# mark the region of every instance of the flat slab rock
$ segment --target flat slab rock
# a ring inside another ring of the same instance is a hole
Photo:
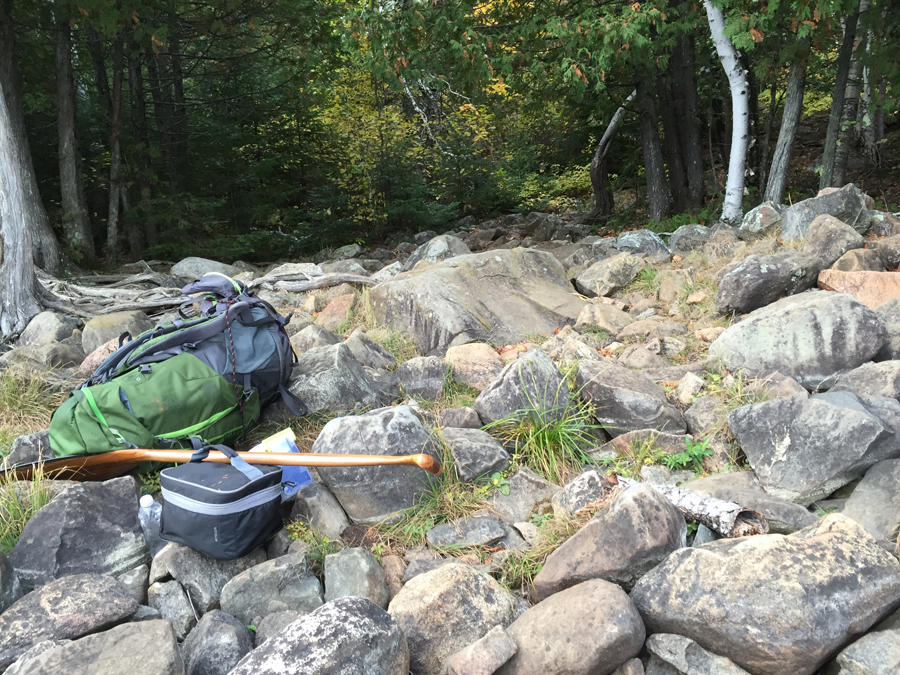
[[[178,675],[184,672],[184,666],[171,625],[162,619],[118,626],[109,630],[73,641],[42,648],[25,656],[6,672],[10,675],[45,675],[49,673],[65,673],[69,675],[120,675],[124,673],[131,675]]]
[[[44,640],[70,640],[111,627],[127,620],[138,611],[138,604],[127,587],[111,577],[97,574],[76,574],[52,582],[22,597],[0,616],[0,670],[8,666],[31,647]]]
[[[631,595],[650,633],[674,633],[691,639],[710,652],[723,655],[748,672],[770,675],[811,675],[850,639],[868,630],[900,603],[900,563],[853,521],[840,515],[829,515],[810,527],[788,536],[772,534],[712,542],[697,548],[679,549],[638,581]]]
[[[523,341],[530,335],[551,335],[558,326],[574,323],[584,304],[572,291],[562,266],[550,253],[518,248],[459,256],[420,270],[403,273],[372,288],[371,297],[378,320],[414,336],[419,350],[424,354],[441,356],[452,346],[473,342],[490,342],[496,344],[513,344]]]
[[[842,271],[829,269],[819,272],[817,282],[819,287],[825,290],[848,294],[852,296],[868,307],[872,309],[900,295],[900,273],[894,272],[870,271]]]

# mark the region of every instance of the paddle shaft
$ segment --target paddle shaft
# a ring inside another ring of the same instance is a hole
[[[432,475],[440,475],[442,468],[440,462],[426,454],[419,454],[403,456],[363,455],[244,452],[239,454],[248,464],[269,465],[334,467],[396,465],[416,465]],[[53,474],[58,471],[74,475],[85,470],[89,473],[94,473],[91,469],[97,470],[118,465],[126,466],[125,471],[141,462],[151,461],[167,463],[187,463],[193,454],[193,450],[141,449],[126,449],[92,455],[62,458],[45,461],[41,466],[45,474]],[[28,464],[8,468],[3,474],[13,473],[18,480],[28,480],[38,464]],[[202,461],[229,463],[231,459],[211,447],[209,456]],[[100,472],[105,476],[110,475],[105,471]]]

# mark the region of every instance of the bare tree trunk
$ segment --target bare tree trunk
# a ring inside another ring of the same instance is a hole
[[[844,99],[859,16],[859,8],[846,19],[842,44],[838,60],[833,97],[823,152],[819,188],[832,187],[834,183],[834,167],[843,110]],[[860,0],[861,3],[868,0]]]
[[[863,76],[861,98],[858,110],[857,121],[867,158],[874,164],[877,159],[876,136],[874,120],[873,93],[870,78],[870,69],[867,64],[863,69]],[[871,54],[874,37],[874,31],[869,29],[867,35],[866,51],[867,56]]]
[[[865,51],[866,33],[858,30],[859,34],[853,45],[843,102],[842,123],[836,150],[832,180],[832,186],[841,187],[845,184],[845,177],[850,151],[854,144],[858,131],[856,127],[857,112],[860,101],[860,92],[862,81],[862,56]],[[871,4],[871,0],[860,0],[859,13],[867,11]]]
[[[173,132],[176,136],[175,141],[175,153],[180,175],[185,175],[188,158],[188,143],[189,137],[187,111],[184,93],[183,78],[180,55],[180,41],[174,33],[170,40],[169,64],[172,77],[172,120]]]
[[[135,181],[138,189],[138,197],[141,207],[148,208],[151,197],[151,165],[149,151],[149,136],[144,89],[144,83],[141,60],[141,52],[135,48],[129,55],[129,86],[131,94],[131,111],[132,133],[135,149],[133,163]],[[156,245],[156,235],[155,226],[145,225],[143,232],[136,223],[129,228],[129,237],[132,255],[137,259],[142,253],[145,239],[150,246]]]
[[[642,77],[637,84],[637,101],[640,112],[640,133],[648,196],[648,215],[651,220],[660,220],[666,217],[669,213],[670,196],[666,177],[661,148],[657,117],[651,83]]]
[[[109,85],[105,62],[103,55],[100,34],[93,28],[89,26],[86,29],[88,50],[90,54],[95,76],[95,80],[98,91],[98,98],[106,129],[107,135],[109,130],[109,125],[111,105]]]
[[[77,261],[94,259],[94,250],[88,211],[82,183],[81,162],[76,132],[76,104],[74,79],[72,67],[72,48],[69,19],[64,1],[56,0],[57,18],[56,54],[59,166],[64,238],[71,256]]]
[[[0,336],[9,336],[23,330],[30,319],[40,311],[32,260],[34,245],[32,239],[46,217],[38,194],[27,143],[23,147],[24,129],[21,123],[22,114],[13,62],[11,0],[0,0],[0,290]]]
[[[111,104],[110,127],[110,167],[109,202],[107,228],[107,264],[114,265],[118,262],[118,226],[121,194],[121,130],[122,108],[123,52],[123,36],[120,32],[115,38],[113,58],[113,82]]]
[[[760,153],[760,185],[763,186],[767,185],[769,154],[769,150],[771,143],[771,134],[774,124],[774,119],[778,104],[777,93],[778,78],[774,77],[770,87],[770,101],[763,141]]]
[[[875,115],[875,139],[876,147],[884,139],[885,133],[885,119],[884,104],[887,88],[887,77],[882,75],[879,87],[879,97]]]
[[[744,176],[747,158],[749,114],[748,85],[746,77],[734,46],[724,33],[725,18],[722,10],[712,5],[710,0],[704,0],[713,41],[729,82],[732,99],[732,139],[725,199],[723,204],[722,219],[726,222],[735,223],[741,221],[743,213],[742,207],[744,184]]]
[[[808,50],[809,40],[804,40],[805,44],[800,55],[793,60],[790,67],[786,96],[781,126],[768,177],[764,199],[780,204],[783,200],[794,138],[802,115],[802,107],[805,89]]]
[[[172,123],[170,112],[171,92],[168,83],[164,82],[160,72],[160,65],[158,56],[149,51],[147,61],[149,83],[156,121],[157,130],[160,140],[160,148],[169,182],[170,192],[176,193],[181,189],[174,154],[174,145]]]
[[[688,188],[688,200],[690,208],[699,208],[703,205],[705,194],[705,184],[701,144],[701,135],[699,115],[694,47],[693,37],[685,36],[676,46],[673,54],[671,67],[675,85],[673,89],[679,129],[681,150]]]
[[[663,127],[663,146],[665,154],[665,162],[668,169],[669,188],[673,207],[677,214],[689,209],[689,201],[686,175],[679,138],[678,125],[672,85],[667,73],[659,82],[660,117]]]
[[[597,147],[591,163],[590,174],[594,197],[594,206],[586,220],[591,221],[599,219],[605,222],[612,215],[614,206],[612,193],[609,188],[609,178],[606,168],[606,157],[617,132],[618,127],[626,112],[625,105],[621,105],[615,112]],[[626,99],[624,103],[628,104],[636,96],[636,89]]]
[[[759,93],[757,80],[751,66],[749,58],[746,54],[742,54],[741,62],[748,81],[749,111],[749,135],[747,169],[744,173],[750,175],[749,182],[757,186],[760,165],[759,124]],[[745,175],[745,181],[748,180]]]

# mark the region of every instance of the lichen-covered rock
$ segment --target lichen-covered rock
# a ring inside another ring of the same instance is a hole
[[[865,242],[861,234],[845,223],[830,215],[824,214],[815,218],[811,223],[805,238],[803,249],[819,258],[822,270],[828,268],[849,251],[863,248]]]
[[[325,597],[326,603],[341,597],[360,597],[365,598],[386,610],[388,604],[389,594],[385,579],[385,572],[371,553],[366,548],[346,548],[336,553],[325,556]]]
[[[444,355],[449,347],[470,342],[490,342],[496,344],[513,344],[523,341],[530,335],[552,335],[557,327],[573,323],[585,303],[572,293],[562,265],[548,253],[529,249],[518,248],[460,256],[434,265],[423,270],[401,274],[372,288],[371,297],[378,320],[414,337],[420,352],[429,355]]]
[[[138,609],[138,604],[123,585],[111,577],[98,574],[76,574],[52,582],[22,597],[0,615],[0,670],[4,669],[34,645],[45,640],[70,640],[111,627],[128,620]]]
[[[418,495],[429,488],[431,479],[429,474],[414,466],[382,466],[320,467],[318,473],[351,519],[364,524],[373,525],[401,510],[413,506]],[[312,452],[328,454],[358,454],[405,455],[425,453],[437,459],[439,454],[435,440],[408,406],[398,406],[371,411],[363,415],[337,418],[325,425],[312,448]]]
[[[510,464],[510,457],[508,452],[488,433],[480,429],[444,427],[442,435],[453,456],[457,476],[460,480],[469,482],[496,472],[506,471]]]
[[[403,272],[409,271],[419,262],[423,260],[432,264],[455,257],[472,253],[469,248],[461,239],[451,235],[439,235],[424,243],[405,261],[402,267]]]
[[[743,314],[765,306],[784,296],[794,295],[815,286],[822,266],[818,257],[811,253],[793,250],[771,255],[750,255],[722,278],[716,296],[716,307],[718,312],[724,314],[735,312]]]
[[[874,312],[847,295],[825,292],[812,292],[782,299],[752,313],[744,320],[728,328],[710,347],[710,354],[719,359],[730,372],[742,371],[747,376],[755,377],[764,376],[776,370],[795,379],[809,389],[827,386],[831,377],[840,372],[852,369],[872,359],[886,342],[887,336],[882,322]]]
[[[421,675],[443,675],[446,665],[455,653],[483,636],[496,625],[506,626],[513,620],[513,602],[509,592],[494,579],[466,565],[449,564],[410,580],[390,603],[389,612],[405,634],[409,645],[412,670]]]
[[[674,253],[688,253],[703,246],[708,240],[711,235],[710,228],[697,223],[684,225],[675,230],[669,238],[667,244],[668,248]]]
[[[646,646],[651,655],[647,670],[647,675],[749,675],[745,670],[735,665],[730,659],[708,652],[691,639],[678,635],[659,633],[648,638]]]
[[[775,231],[781,226],[781,217],[782,207],[771,201],[766,201],[745,214],[741,225],[737,231],[737,236],[744,240],[751,240],[762,238]]]
[[[233,266],[213,260],[197,257],[187,257],[174,265],[170,270],[170,274],[180,277],[191,280],[200,278],[206,274],[212,272],[232,276],[241,271]]]
[[[400,386],[405,396],[412,396],[434,401],[441,397],[444,390],[447,368],[445,363],[441,358],[432,356],[416,357],[400,364],[398,371],[400,382]]]
[[[19,340],[20,345],[37,347],[57,343],[71,336],[81,322],[77,319],[51,311],[44,311],[32,318],[21,334]]]
[[[623,287],[633,280],[645,265],[643,260],[629,253],[624,252],[617,255],[595,263],[575,277],[574,284],[579,292],[589,297],[605,296]]]
[[[620,251],[635,253],[642,253],[651,254],[658,253],[669,254],[669,248],[661,238],[654,232],[644,229],[624,232],[619,235],[616,240],[616,248]]]
[[[507,628],[507,632],[517,645],[517,652],[497,673],[501,675],[566,675],[576,673],[608,675],[637,655],[644,643],[645,629],[637,610],[623,590],[614,584],[600,580],[591,580],[556,594],[529,609]]]
[[[356,358],[363,366],[371,368],[392,368],[396,365],[396,361],[390,352],[360,329],[356,329],[347,339],[345,343]]]
[[[86,323],[82,332],[82,347],[85,354],[90,354],[96,349],[113,339],[118,340],[123,333],[128,333],[133,337],[152,328],[153,324],[144,312],[139,310],[118,312],[97,316]]]
[[[116,575],[150,561],[150,555],[140,527],[137,482],[129,476],[98,483],[86,482],[73,485],[36,513],[27,523],[9,557],[24,590],[29,590],[57,578],[73,574],[90,573]]]
[[[495,492],[488,501],[491,510],[498,514],[504,523],[513,524],[528,521],[535,507],[542,502],[549,502],[553,495],[562,489],[558,486],[553,484],[536,474],[527,467],[522,466],[514,475],[509,478],[509,494],[504,494],[499,491]]]
[[[171,580],[164,582],[158,582],[150,585],[148,589],[148,605],[159,612],[160,616],[171,624],[178,640],[184,640],[198,622],[192,606],[191,601],[182,585],[177,581]]]
[[[291,520],[297,520],[301,519],[309,523],[310,527],[320,534],[333,540],[337,540],[341,534],[350,524],[349,520],[341,505],[327,486],[316,480],[302,488],[295,497],[291,512]]]
[[[705,649],[728,658],[749,672],[770,675],[811,675],[847,640],[866,631],[900,602],[900,562],[884,550],[858,524],[840,515],[830,515],[808,528],[791,535],[765,535],[715,541],[698,548],[679,549],[641,579],[630,594],[650,633],[674,633],[694,640]]]
[[[229,675],[324,675],[328,673],[345,673],[349,675],[408,675],[410,661],[407,640],[397,623],[389,614],[371,602],[362,598],[340,598],[324,605],[315,611],[300,618],[245,657]]]

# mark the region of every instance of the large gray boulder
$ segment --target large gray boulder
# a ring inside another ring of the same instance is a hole
[[[124,333],[128,333],[133,337],[153,328],[153,324],[144,312],[139,310],[124,311],[98,316],[88,321],[83,328],[81,340],[84,354],[89,354],[112,339],[119,339]]]
[[[424,453],[438,459],[439,453],[435,440],[407,405],[375,410],[359,416],[337,418],[325,425],[312,448],[312,452],[328,454],[372,454],[397,456]],[[429,474],[414,466],[382,466],[363,467],[320,467],[317,472],[353,521],[371,525],[376,524],[400,510],[413,506],[418,495],[429,488],[431,479]]]
[[[674,633],[694,640],[704,649],[727,657],[746,671],[771,675],[812,675],[841,645],[870,628],[900,602],[900,561],[880,547],[858,524],[840,515],[830,515],[808,528],[791,535],[767,535],[715,541],[700,547],[680,549],[639,580],[631,595],[650,633]]]
[[[198,279],[210,272],[233,276],[241,271],[239,269],[231,265],[208,259],[197,257],[188,257],[175,264],[170,270],[170,274],[190,280]]]
[[[804,250],[818,258],[822,269],[826,269],[830,267],[849,251],[864,248],[865,241],[860,233],[835,217],[825,214],[816,217],[810,225],[805,239]]]
[[[337,553],[325,555],[325,602],[344,597],[358,597],[365,598],[382,608],[387,609],[389,594],[385,579],[385,572],[373,555],[365,548],[354,547],[345,549]]]
[[[856,521],[873,537],[891,550],[895,549],[900,519],[900,467],[900,459],[880,461],[869,468],[862,480],[856,485],[842,510],[842,514]]]
[[[667,244],[668,248],[674,253],[688,254],[693,250],[701,248],[708,241],[711,234],[710,228],[699,224],[687,224],[676,229],[669,238]]]
[[[434,356],[412,358],[400,364],[397,370],[399,377],[401,390],[405,396],[411,396],[433,401],[439,399],[443,393],[447,371],[447,366],[441,358]]]
[[[722,278],[716,296],[716,308],[719,313],[728,314],[733,312],[744,314],[765,306],[784,296],[794,295],[814,287],[822,266],[818,257],[811,253],[793,250],[771,255],[750,255]]]
[[[545,599],[561,591],[591,579],[601,579],[618,584],[628,589],[643,575],[662,561],[672,552],[685,545],[687,529],[683,514],[664,497],[650,486],[637,484],[620,492],[582,528],[551,553],[533,582],[536,598]]]
[[[229,675],[324,675],[328,674],[365,675],[409,675],[410,658],[407,639],[395,620],[386,612],[368,600],[361,598],[341,598],[328,603],[295,621],[244,658]]]
[[[614,584],[600,580],[590,580],[558,593],[529,609],[507,628],[507,632],[517,645],[516,654],[497,671],[497,675],[568,675],[572,674],[609,675],[639,653],[643,645],[646,633],[639,613],[624,591]]]
[[[711,475],[683,484],[684,488],[694,492],[725,501],[730,501],[760,512],[765,516],[769,524],[769,532],[775,534],[789,534],[815,523],[818,517],[803,507],[791,501],[768,494],[761,486],[755,474],[751,471],[738,471]]]
[[[830,392],[803,399],[795,396],[741,407],[729,413],[729,425],[764,489],[771,494],[807,506],[861,475],[876,462],[900,455],[900,441],[895,433],[900,415],[900,404],[894,399],[869,397],[862,399],[848,392]]]
[[[174,580],[178,581],[190,597],[192,605],[200,615],[218,607],[222,588],[233,577],[254,566],[266,561],[266,553],[264,548],[260,548],[241,558],[229,561],[217,560],[181,544],[170,542],[156,554],[151,564],[148,580],[150,584]]]
[[[523,411],[528,416],[546,419],[556,419],[561,417],[569,402],[569,392],[562,375],[556,366],[543,351],[536,349],[521,355],[517,359],[506,366],[495,380],[479,394],[473,405],[483,424],[489,424]]]
[[[152,583],[148,589],[148,606],[158,612],[159,617],[170,623],[179,641],[184,640],[197,623],[197,616],[192,606],[191,600],[184,588],[178,581],[170,580],[171,581]]]
[[[220,602],[222,610],[242,621],[246,625],[251,623],[256,616],[264,616],[271,612],[289,609],[303,613],[309,613],[323,604],[323,594],[320,582],[309,570],[305,555],[296,553],[282,556],[250,568],[231,579],[222,590]]]
[[[795,379],[809,389],[826,386],[835,374],[855,368],[872,359],[886,341],[885,328],[875,313],[850,296],[838,293],[815,291],[785,298],[752,313],[744,320],[729,328],[709,346],[711,355],[719,359],[729,371],[742,371],[745,376],[762,377],[776,370]]]
[[[579,365],[576,382],[582,397],[594,403],[597,422],[605,426],[607,433],[614,437],[634,430],[651,429],[673,433],[684,433],[687,428],[681,413],[673,404],[669,404],[663,389],[646,375],[638,371],[633,371],[612,361],[582,361]]]
[[[394,368],[396,365],[396,360],[390,352],[360,329],[356,329],[347,339],[345,343],[356,358],[364,367],[375,368]]]
[[[494,344],[511,344],[523,341],[531,335],[551,336],[558,326],[574,323],[584,304],[572,291],[561,264],[549,253],[527,249],[517,248],[461,256],[436,264],[424,270],[401,274],[372,288],[371,297],[378,320],[414,337],[420,353],[443,356],[449,347],[470,342],[490,342]]]
[[[881,624],[874,630],[852,643],[837,655],[835,662],[836,668],[827,670],[828,675],[891,675],[900,671],[900,623],[896,619],[896,614]]]
[[[620,251],[632,253],[643,253],[650,254],[661,253],[666,254],[670,253],[669,247],[665,243],[657,234],[649,230],[644,229],[624,232],[617,236],[615,247]]]
[[[743,240],[753,240],[763,238],[779,230],[781,224],[782,207],[771,201],[766,201],[745,214],[741,225],[737,231],[737,236]]]
[[[81,322],[77,319],[51,311],[44,311],[32,318],[21,334],[19,340],[20,345],[39,347],[59,342],[71,336]]]
[[[848,184],[842,188],[823,195],[801,201],[782,211],[782,224],[781,237],[786,241],[802,240],[806,235],[813,220],[818,216],[825,214],[830,215],[847,224],[860,233],[868,232],[871,219],[871,215],[866,203],[866,195],[853,184]]]
[[[418,262],[423,261],[433,264],[455,257],[472,253],[469,247],[460,239],[451,235],[440,235],[433,238],[416,249],[403,264],[402,272],[410,271]]]
[[[289,390],[303,401],[311,412],[351,412],[390,403],[391,397],[385,394],[356,358],[345,342],[334,345],[314,348],[300,355],[292,373]]]
[[[70,640],[111,627],[128,620],[138,609],[138,604],[124,585],[109,576],[97,574],[76,574],[54,581],[21,598],[0,615],[0,670],[4,669],[34,645],[45,640]]]
[[[64,673],[68,675],[179,675],[186,673],[172,626],[163,619],[143,622],[125,624],[69,642],[46,643],[30,652],[6,672],[10,675],[48,675],[52,673]]]
[[[206,613],[181,646],[181,651],[184,662],[184,675],[227,675],[253,648],[253,637],[247,626],[232,616],[219,610]]]
[[[573,281],[577,290],[584,295],[590,297],[606,296],[615,291],[620,289],[633,280],[645,265],[645,261],[640,258],[629,253],[624,252],[609,258],[601,260],[577,275]]]
[[[133,477],[122,477],[100,483],[84,482],[68,488],[34,515],[27,523],[9,557],[24,590],[29,590],[61,577],[73,574],[88,573],[116,575],[150,562],[150,555],[140,527],[137,483]]]
[[[514,602],[509,592],[494,579],[468,565],[448,564],[409,580],[391,602],[388,611],[406,636],[411,655],[410,668],[419,675],[442,675],[449,659],[457,652],[483,636],[496,625],[508,626],[514,617]]]

